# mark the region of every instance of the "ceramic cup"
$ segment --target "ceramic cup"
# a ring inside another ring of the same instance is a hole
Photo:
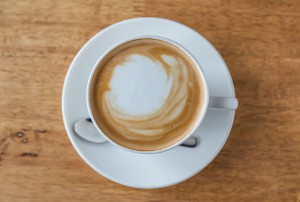
[[[95,135],[100,137],[98,143],[108,142],[116,146],[131,152],[142,153],[157,153],[166,151],[175,147],[189,140],[193,135],[196,129],[201,123],[205,116],[208,108],[218,108],[226,110],[236,110],[238,105],[238,100],[234,97],[218,97],[210,96],[208,87],[205,76],[201,67],[197,60],[193,56],[193,55],[186,50],[182,45],[165,37],[155,36],[149,35],[151,36],[142,36],[128,39],[116,44],[107,50],[99,59],[94,66],[89,78],[87,88],[87,92],[86,96],[89,114],[93,124],[89,124],[96,129],[93,131],[97,131]],[[173,45],[179,48],[188,56],[189,56],[196,66],[203,81],[204,85],[205,93],[204,92],[205,97],[203,105],[203,110],[199,115],[198,120],[194,127],[184,138],[177,142],[165,148],[159,150],[147,151],[142,151],[130,149],[118,144],[109,138],[101,129],[96,123],[93,113],[91,109],[90,92],[91,87],[92,79],[98,67],[98,65],[106,56],[108,54],[113,50],[123,44],[137,39],[155,39],[164,41]],[[84,125],[84,122],[78,122],[76,127],[78,127],[78,133],[89,133],[93,132],[91,128]]]

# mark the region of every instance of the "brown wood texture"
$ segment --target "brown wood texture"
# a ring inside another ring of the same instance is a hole
[[[223,0],[188,1],[180,0],[73,0],[44,0],[40,1],[28,0],[0,0],[0,167],[0,202],[81,201],[144,201],[149,202],[176,201],[300,201],[300,37],[300,2],[296,0],[243,0],[239,1]],[[108,25],[126,19],[141,16],[153,16],[167,18],[186,24],[204,35],[218,50],[224,58],[231,72],[235,85],[239,106],[231,135],[221,152],[213,162],[201,172],[189,180],[174,186],[162,189],[144,190],[130,188],[114,183],[99,175],[85,164],[76,153],[67,137],[63,124],[61,113],[61,96],[64,79],[70,63],[77,52],[89,38]]]

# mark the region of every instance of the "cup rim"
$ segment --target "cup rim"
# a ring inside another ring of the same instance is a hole
[[[123,40],[117,43],[112,46],[101,55],[93,67],[88,80],[86,95],[87,106],[90,117],[92,119],[93,123],[97,130],[100,134],[104,138],[110,143],[125,150],[136,153],[143,154],[153,154],[163,152],[171,149],[179,145],[189,138],[199,126],[206,114],[208,108],[209,96],[209,91],[206,79],[205,78],[204,73],[200,64],[195,58],[188,50],[178,43],[168,38],[160,36],[152,35],[143,35],[131,38]],[[202,108],[202,112],[199,114],[198,119],[196,123],[193,127],[191,131],[181,139],[175,143],[167,147],[157,150],[148,150],[144,151],[131,149],[119,144],[108,137],[101,129],[98,125],[96,121],[92,112],[90,101],[91,90],[91,86],[92,80],[99,64],[108,54],[116,48],[124,44],[136,40],[140,39],[151,39],[160,40],[171,44],[182,50],[192,61],[196,66],[199,73],[204,84],[205,94],[204,103]]]

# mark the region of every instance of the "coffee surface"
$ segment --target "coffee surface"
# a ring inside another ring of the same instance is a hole
[[[177,142],[186,136],[194,127],[202,110],[205,95],[204,90],[204,86],[196,66],[190,58],[182,50],[175,46],[166,42],[154,39],[138,39],[124,44],[116,48],[105,56],[98,66],[92,80],[92,85],[90,96],[92,111],[95,119],[98,125],[105,135],[115,142],[127,148],[142,151],[151,151],[163,149]]]

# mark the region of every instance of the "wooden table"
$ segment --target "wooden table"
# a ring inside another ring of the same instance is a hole
[[[281,0],[275,1],[253,0],[230,1],[220,0],[193,1],[175,0],[126,0],[122,1],[114,0],[49,0],[45,1],[25,0],[0,0],[0,7],[0,186],[0,202],[26,201],[30,202],[51,201],[147,201],[151,202],[168,201],[284,201],[300,201],[300,37],[300,3],[296,0]],[[114,183],[99,175],[85,164],[79,157],[71,145],[64,128],[61,113],[61,97],[63,82],[70,63],[77,52],[86,41],[100,30],[113,23],[126,19],[141,16],[154,16],[168,18],[186,24],[203,34],[219,51],[224,58],[231,72],[240,104],[232,132],[224,148],[214,161],[201,172],[189,180],[174,186],[162,189],[146,190],[133,189]]]

